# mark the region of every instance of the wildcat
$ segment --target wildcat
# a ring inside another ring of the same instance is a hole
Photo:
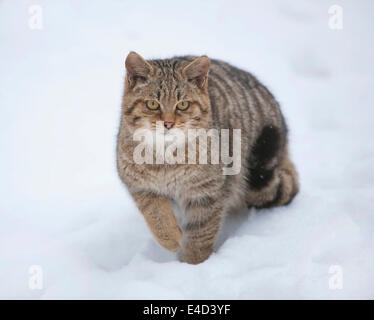
[[[251,74],[222,61],[210,59],[205,56],[197,57],[187,56],[161,60],[145,60],[135,52],[130,52],[125,60],[126,72],[120,126],[117,141],[117,165],[119,176],[128,189],[158,243],[167,250],[179,253],[180,260],[192,264],[197,264],[206,260],[214,250],[214,245],[225,215],[246,207],[267,208],[289,204],[299,190],[297,173],[288,153],[287,128],[278,103],[267,89]],[[164,124],[166,132],[175,128],[185,130],[194,128],[241,129],[241,169],[238,175],[222,175],[222,164],[138,164],[134,162],[133,155],[137,143],[132,139],[136,129],[144,127],[154,131],[159,120]],[[176,202],[183,210],[184,225],[179,226],[171,206],[171,201]]]

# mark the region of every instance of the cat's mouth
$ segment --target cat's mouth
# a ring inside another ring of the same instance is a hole
[[[188,127],[183,124],[175,124],[173,127],[169,128],[168,128],[162,124],[164,123],[160,121],[155,124],[152,123],[150,127],[151,130],[158,133],[158,134],[162,134],[166,136],[169,135],[175,135],[179,132],[184,132],[185,134],[187,130],[188,132]]]
[[[179,128],[172,128],[170,129],[166,129],[162,132],[156,132],[156,136],[163,139],[166,144],[176,143],[180,142],[180,143],[185,141],[185,131]]]

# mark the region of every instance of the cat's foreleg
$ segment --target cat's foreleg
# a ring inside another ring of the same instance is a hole
[[[197,264],[207,260],[213,251],[217,236],[221,226],[223,214],[223,207],[221,203],[221,199],[218,199],[207,196],[199,199],[189,199],[186,203],[185,217],[187,221],[184,231],[182,249],[180,257],[180,260],[192,264]]]
[[[143,192],[139,193],[133,193],[132,195],[139,209],[143,215],[150,230],[159,244],[166,249],[173,252],[177,252],[181,246],[182,234],[170,205],[168,198],[155,194],[147,192]]]

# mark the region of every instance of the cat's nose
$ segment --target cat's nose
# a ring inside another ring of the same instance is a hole
[[[174,125],[174,121],[164,121],[164,124],[165,128],[169,129],[173,127]]]

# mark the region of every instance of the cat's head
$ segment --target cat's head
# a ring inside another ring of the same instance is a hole
[[[123,101],[123,117],[126,127],[132,132],[140,128],[155,130],[156,124],[161,122],[167,130],[177,128],[184,131],[188,129],[209,128],[211,121],[211,111],[208,90],[208,76],[210,61],[206,56],[195,58],[175,58],[167,60],[145,60],[135,52],[130,52],[126,59],[126,70],[125,89]]]

